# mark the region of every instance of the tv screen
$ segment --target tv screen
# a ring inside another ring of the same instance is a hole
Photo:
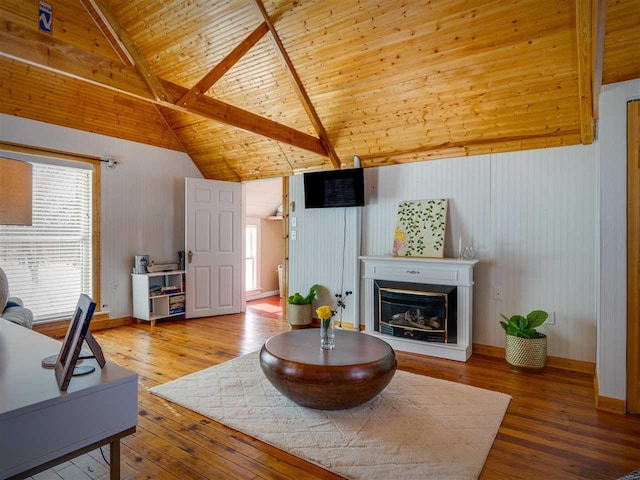
[[[304,173],[305,205],[306,208],[320,208],[364,206],[364,180],[362,168],[350,169]]]

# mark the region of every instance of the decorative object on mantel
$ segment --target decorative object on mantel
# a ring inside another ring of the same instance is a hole
[[[546,365],[547,355],[547,336],[536,331],[536,328],[542,325],[548,317],[547,312],[540,310],[534,310],[525,317],[521,315],[514,315],[509,318],[502,314],[501,316],[506,322],[500,320],[500,324],[506,332],[505,353],[506,360],[513,369],[524,372],[537,373],[542,371]]]
[[[462,256],[464,260],[472,260],[476,258],[476,252],[473,246],[471,245],[467,245],[464,249],[462,253]]]
[[[406,257],[420,257],[443,258],[447,209],[447,199],[431,199],[427,200],[404,201],[399,204],[393,249],[393,256]]]
[[[316,309],[316,313],[321,321],[320,338],[321,336],[321,349],[330,350],[335,348],[335,336],[333,316],[335,315],[336,311],[332,310],[329,306],[324,305]]]
[[[288,307],[287,314],[288,321],[293,329],[308,327],[312,322],[312,303],[316,296],[319,285],[315,284],[310,289],[308,294],[304,296],[297,292],[287,298]]]

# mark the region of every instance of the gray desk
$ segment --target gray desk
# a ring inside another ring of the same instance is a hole
[[[120,479],[120,438],[135,432],[137,422],[137,374],[109,362],[101,369],[94,360],[83,360],[89,365],[95,365],[97,370],[85,376],[73,377],[67,392],[61,392],[58,387],[53,370],[41,368],[41,361],[44,356],[58,353],[61,343],[55,340],[0,318],[0,479],[15,478],[24,478],[103,445],[110,444],[111,467],[110,476],[111,480]]]

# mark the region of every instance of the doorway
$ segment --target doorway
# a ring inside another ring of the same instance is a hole
[[[282,266],[284,262],[284,246],[282,206],[283,202],[283,178],[278,178],[263,180],[258,180],[244,183],[245,211],[244,233],[245,239],[245,273],[246,307],[248,312],[270,317],[282,315],[281,299],[282,282],[281,277]]]

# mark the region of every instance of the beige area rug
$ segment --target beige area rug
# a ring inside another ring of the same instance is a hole
[[[481,471],[510,400],[508,395],[446,381],[399,371],[383,392],[365,404],[348,410],[329,411],[309,409],[298,405],[280,394],[268,381],[260,368],[258,353],[254,352],[150,389],[155,394],[345,477],[352,479],[426,479],[449,480],[476,479]]]

